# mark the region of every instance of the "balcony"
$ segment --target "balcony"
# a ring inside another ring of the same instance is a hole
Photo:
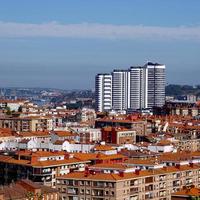
[[[92,190],[92,196],[99,196],[103,197],[104,195],[104,190]]]
[[[160,184],[159,185],[160,190],[161,189],[165,189],[166,187],[166,183],[162,183]]]
[[[131,180],[130,182],[130,186],[137,186],[138,184],[138,180]]]
[[[130,190],[130,194],[134,194],[139,192],[139,188],[137,187],[132,188]]]
[[[180,185],[180,181],[173,181],[173,187],[181,186]]]
[[[166,195],[166,191],[161,191],[159,194],[160,197],[165,197]]]
[[[153,177],[149,177],[145,178],[145,183],[147,184],[148,183],[152,183],[153,181]]]
[[[150,186],[145,186],[145,191],[153,191],[153,185],[148,185]]]
[[[145,194],[145,199],[148,199],[146,200],[150,199],[154,199],[154,197],[153,193],[147,193],[149,194]]]
[[[105,185],[104,182],[93,182],[93,187],[97,187],[104,188]]]
[[[188,185],[192,184],[193,180],[192,182],[192,179],[186,179],[186,185]]]
[[[73,194],[78,195],[78,189],[76,188],[68,188],[67,193],[69,194]]]
[[[166,180],[166,176],[160,176],[159,179],[159,181],[163,181]]]

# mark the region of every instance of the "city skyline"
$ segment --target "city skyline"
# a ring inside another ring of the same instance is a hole
[[[96,110],[100,112],[114,110],[121,111],[134,110],[150,109],[154,107],[162,107],[165,103],[165,83],[166,79],[165,70],[165,65],[156,63],[149,62],[142,66],[133,66],[128,69],[114,69],[110,74],[104,73],[100,74],[99,72],[95,77],[95,92]]]
[[[122,2],[123,1],[94,1],[88,0],[83,2],[79,0],[54,2],[45,0],[43,1],[26,1],[14,2],[9,0],[7,1],[0,1],[0,50],[1,57],[0,62],[0,83],[1,87],[44,87],[68,89],[94,89],[94,78],[95,74],[103,72],[108,72],[115,68],[119,68],[123,69],[135,65],[149,61],[163,63],[167,66],[166,76],[167,78],[167,83],[197,85],[199,80],[198,75],[200,71],[198,61],[198,53],[200,50],[200,24],[200,15],[198,9],[200,5],[199,1],[188,2],[179,0],[163,2],[156,0],[152,1],[138,0]]]

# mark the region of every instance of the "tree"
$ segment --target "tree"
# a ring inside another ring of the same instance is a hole
[[[28,199],[29,200],[33,200],[34,196],[34,193],[32,192],[27,192],[26,196]]]
[[[21,105],[18,109],[18,112],[22,112],[22,107]]]
[[[27,192],[26,197],[28,200],[43,200],[44,195],[42,193],[38,193],[34,194],[33,192]]]
[[[10,109],[10,107],[6,107],[5,110],[6,108],[6,113],[7,115],[11,115],[12,113]]]

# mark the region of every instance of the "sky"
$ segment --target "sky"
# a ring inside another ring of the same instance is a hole
[[[94,89],[94,78],[97,73],[105,73],[110,72],[114,69],[127,69],[131,66],[143,65],[148,61],[161,63],[166,65],[167,84],[186,84],[195,85],[200,84],[200,61],[200,1],[198,0],[124,0],[19,0],[15,1],[11,0],[0,0],[0,87],[46,87],[66,89]]]

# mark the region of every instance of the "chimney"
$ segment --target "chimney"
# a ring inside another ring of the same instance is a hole
[[[93,170],[88,171],[91,173],[89,174],[95,175],[97,173]]]
[[[85,172],[89,172],[89,167],[87,165],[85,168]]]
[[[192,163],[189,163],[189,165],[192,169],[194,167],[194,163],[190,162]]]
[[[140,170],[138,169],[136,169],[135,172],[136,175],[139,175],[140,174]]]
[[[120,177],[124,177],[124,172],[122,171],[120,171],[119,174]]]
[[[176,164],[175,168],[176,167],[178,169],[180,169],[180,164]]]
[[[167,166],[163,166],[163,170],[167,171],[168,167],[167,169]]]
[[[85,171],[84,176],[87,177],[88,177],[89,173],[88,171]]]

